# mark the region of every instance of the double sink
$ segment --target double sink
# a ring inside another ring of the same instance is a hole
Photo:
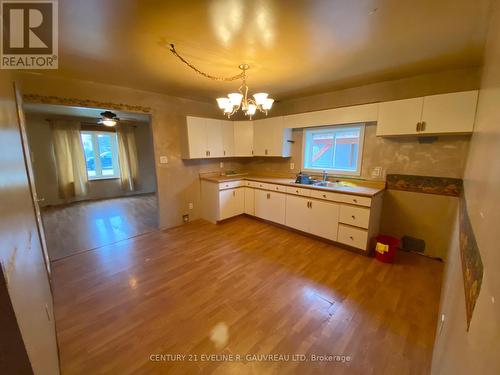
[[[337,181],[333,182],[321,180],[310,180],[310,182],[308,183],[304,183],[294,182],[298,185],[312,186],[321,187],[333,188],[342,187],[348,187],[357,186],[353,183],[344,181]]]

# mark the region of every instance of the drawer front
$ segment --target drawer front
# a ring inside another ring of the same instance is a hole
[[[286,186],[282,185],[271,185],[272,189],[272,190],[282,192],[286,192]]]
[[[266,183],[260,182],[256,182],[256,184],[255,188],[257,188],[267,190],[271,190],[271,185]]]
[[[365,230],[348,226],[341,224],[339,224],[337,241],[344,244],[357,248],[364,250],[368,250],[367,249],[368,232]]]
[[[345,203],[353,204],[354,205],[358,205],[368,207],[372,206],[371,205],[371,198],[367,197],[354,195],[344,194],[339,194],[340,196],[340,202]]]
[[[245,186],[254,188],[258,187],[258,184],[260,183],[253,181],[245,181]]]
[[[369,208],[346,205],[342,204],[340,207],[339,222],[363,228],[368,228],[370,215],[370,210]]]
[[[320,190],[311,190],[311,197],[313,197],[319,199],[327,200],[331,201],[340,202],[342,201],[342,194],[337,193],[328,191]]]
[[[311,196],[311,190],[298,187],[287,186],[286,188],[286,192],[290,194],[299,195],[308,197]]]
[[[219,190],[230,189],[238,187],[244,186],[244,185],[243,181],[227,181],[229,182],[225,182],[219,183]]]

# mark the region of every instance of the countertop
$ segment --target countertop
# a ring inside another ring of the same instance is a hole
[[[284,185],[309,189],[342,193],[363,196],[372,197],[383,192],[385,187],[352,186],[325,187],[302,184],[297,184],[294,179],[275,177],[268,177],[239,174],[241,175],[219,176],[201,176],[200,179],[216,183],[219,183],[232,181],[247,180],[268,183]],[[385,185],[382,181],[380,184]]]

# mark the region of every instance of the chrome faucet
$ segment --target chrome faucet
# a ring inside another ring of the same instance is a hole
[[[324,169],[322,176],[323,181],[327,181],[328,177],[328,172],[325,170]]]

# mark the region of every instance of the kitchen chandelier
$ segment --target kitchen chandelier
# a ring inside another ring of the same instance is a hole
[[[223,112],[229,118],[241,109],[251,120],[253,116],[257,111],[264,113],[267,117],[268,111],[273,107],[274,99],[268,97],[269,93],[261,92],[253,94],[253,98],[248,98],[248,93],[249,89],[246,83],[247,76],[246,72],[249,68],[249,64],[242,64],[238,66],[243,72],[231,77],[221,77],[213,76],[201,71],[187,61],[177,53],[173,44],[170,44],[170,51],[184,63],[196,72],[201,75],[212,80],[225,81],[233,81],[239,79],[243,81],[237,92],[230,93],[225,97],[217,98],[216,100],[219,107]]]

